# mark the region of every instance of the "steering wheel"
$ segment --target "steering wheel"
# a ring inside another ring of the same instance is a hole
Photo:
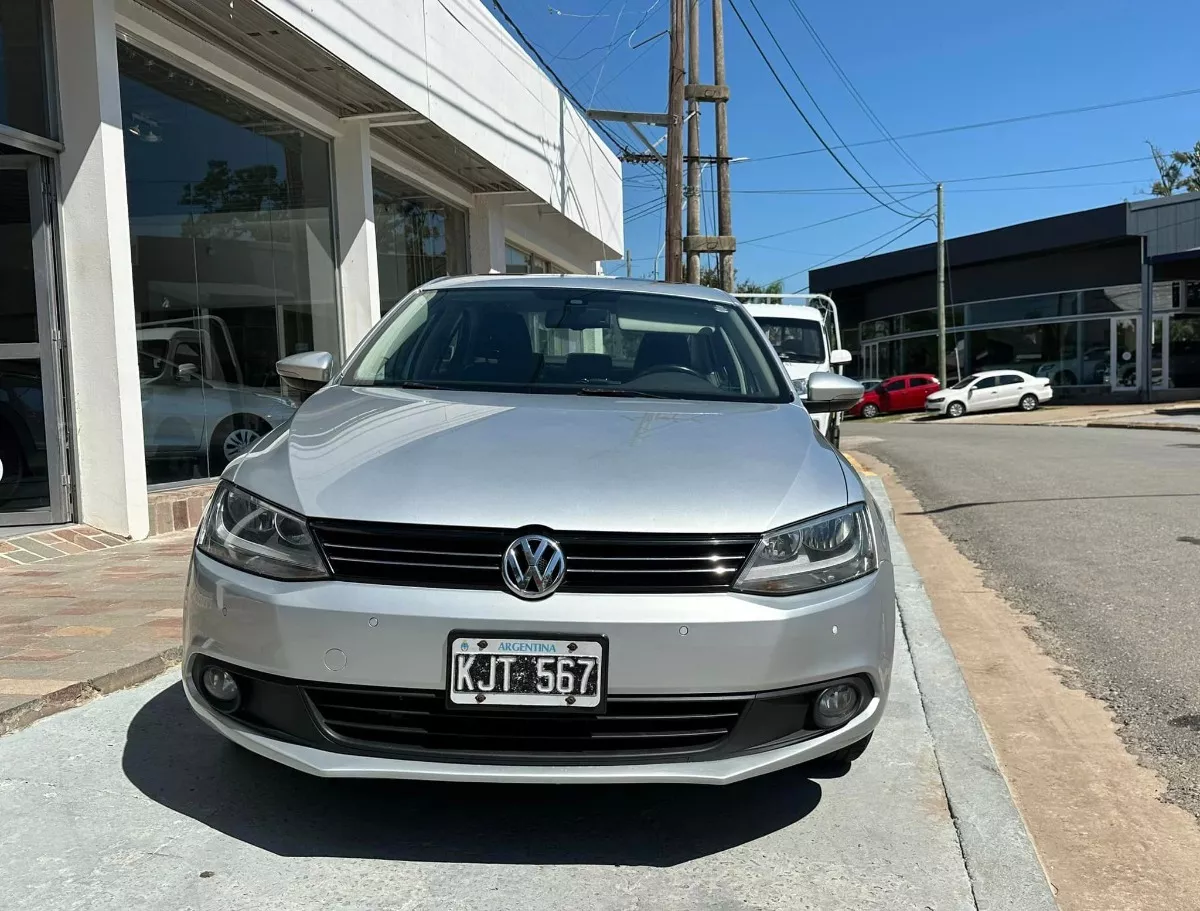
[[[702,374],[691,368],[683,365],[673,364],[663,364],[648,368],[636,375],[633,379],[636,380],[648,375],[656,373],[681,373],[693,376],[707,382],[707,378]]]

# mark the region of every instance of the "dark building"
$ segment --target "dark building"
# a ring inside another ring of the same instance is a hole
[[[946,348],[949,381],[979,370],[1009,367],[1050,378],[1060,396],[1068,400],[1177,399],[1200,393],[1200,193],[1134,203],[1125,203],[1033,221],[947,241]],[[907,372],[937,372],[936,247],[929,244],[812,271],[810,290],[831,295],[838,304],[846,346],[857,354],[854,374],[881,378]]]

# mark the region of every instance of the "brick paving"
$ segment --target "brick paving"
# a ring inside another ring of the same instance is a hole
[[[147,675],[175,659],[181,639],[182,595],[193,534],[186,531],[108,549],[0,569],[0,734],[101,691],[137,682],[143,667]]]
[[[34,564],[64,556],[75,555],[127,545],[127,540],[86,525],[71,526],[0,539],[0,572],[16,567]]]

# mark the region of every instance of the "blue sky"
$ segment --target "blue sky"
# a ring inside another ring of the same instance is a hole
[[[795,0],[855,86],[893,136],[1200,88],[1194,50],[1172,36],[1172,25],[1142,3],[1113,0],[1013,0],[999,5],[966,0],[911,0],[907,2]],[[947,232],[950,237],[1049,215],[1139,198],[1157,176],[1145,140],[1167,149],[1190,147],[1200,138],[1200,93],[1174,99],[900,141],[922,170],[946,183]],[[819,147],[819,143],[786,99],[727,3],[725,8],[731,154],[753,160],[731,166],[738,277],[767,281],[787,275],[787,290],[803,287],[810,266],[864,256],[910,222],[882,208],[807,230],[791,230],[877,205],[853,183],[826,152],[755,162],[764,156]],[[665,111],[667,39],[630,49],[666,28],[669,0],[504,0],[508,12],[584,104],[606,108]],[[830,121],[848,144],[881,138],[879,133],[843,86],[786,0],[755,0],[762,14]],[[662,242],[661,167],[625,165],[626,239],[637,275],[649,275]],[[886,185],[928,183],[888,144],[882,143],[853,149],[875,180]],[[747,0],[734,0],[800,104],[832,145],[837,141],[791,74]],[[1138,159],[1146,160],[1061,173],[957,183],[965,178]],[[704,79],[711,79],[710,16],[707,0],[702,0]],[[933,224],[922,224],[887,249],[932,241]],[[705,105],[702,131],[704,154],[714,153],[712,107]],[[715,233],[711,167],[705,173],[707,228]],[[934,204],[931,192],[907,201],[921,212]],[[870,181],[845,150],[838,154],[864,182]],[[899,197],[929,189],[923,185],[891,189]],[[818,190],[835,192],[784,193],[780,190]],[[752,243],[754,237],[791,232]],[[633,145],[627,130],[613,127]]]

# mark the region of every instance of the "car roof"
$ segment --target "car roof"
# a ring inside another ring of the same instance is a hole
[[[1017,368],[1001,368],[982,371],[977,371],[970,375],[980,378],[1005,374],[1015,374],[1030,375],[1023,371]]]
[[[574,274],[545,274],[533,273],[516,275],[492,274],[451,276],[432,280],[422,287],[433,289],[492,287],[515,287],[560,288],[564,290],[613,290],[710,301],[728,305],[743,306],[740,302],[722,290],[696,285],[596,275]]]
[[[904,374],[892,375],[881,381],[886,382],[897,379],[920,378],[924,378],[937,380],[937,376],[929,373],[908,373]]]
[[[782,319],[801,320],[824,322],[822,312],[811,306],[782,304],[742,303],[748,314],[756,318],[762,317]]]

